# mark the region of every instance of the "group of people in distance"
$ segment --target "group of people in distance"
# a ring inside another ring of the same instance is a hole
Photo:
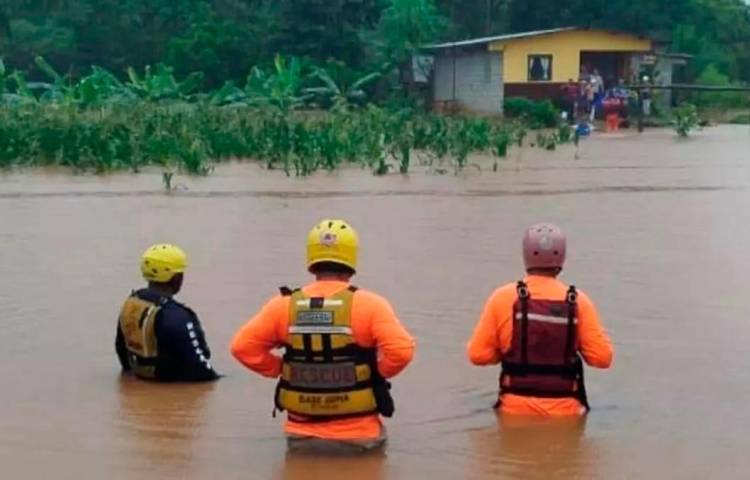
[[[607,122],[607,131],[617,130],[621,124],[627,123],[629,115],[633,110],[642,109],[643,115],[648,117],[651,113],[651,100],[650,77],[646,75],[637,81],[643,86],[640,90],[640,98],[636,98],[635,92],[626,87],[624,80],[620,79],[615,84],[612,80],[608,86],[596,68],[590,72],[584,67],[577,81],[571,78],[560,89],[560,98],[563,109],[567,118],[571,124],[592,123],[598,117],[604,117]]]
[[[230,353],[244,366],[263,376],[277,380],[274,411],[286,411],[287,419],[284,428],[290,448],[331,444],[364,451],[382,446],[387,439],[381,417],[391,417],[395,411],[389,380],[406,368],[414,356],[415,342],[385,298],[350,283],[356,272],[359,244],[357,233],[346,221],[327,219],[314,226],[307,239],[307,269],[315,279],[301,288],[282,287],[233,337]],[[527,229],[521,245],[527,276],[496,289],[487,301],[467,347],[468,359],[475,365],[501,365],[497,410],[506,415],[581,416],[589,409],[583,377],[583,363],[599,368],[609,368],[613,357],[613,346],[599,319],[595,306],[585,293],[558,280],[566,258],[566,236],[553,224],[538,224]],[[220,377],[210,364],[211,354],[197,314],[173,298],[181,289],[188,257],[178,246],[163,244],[150,247],[141,258],[141,271],[148,287],[133,292],[123,303],[117,327],[116,350],[123,370],[147,381],[212,381]],[[283,357],[273,353],[283,348]]]

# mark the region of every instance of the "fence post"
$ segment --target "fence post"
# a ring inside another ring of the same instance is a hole
[[[640,85],[636,91],[637,98],[638,112],[638,132],[641,133],[644,131],[644,113],[643,106],[642,91]]]

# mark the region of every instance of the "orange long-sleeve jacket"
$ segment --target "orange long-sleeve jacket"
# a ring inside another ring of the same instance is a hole
[[[353,295],[351,311],[351,327],[355,341],[360,347],[377,349],[378,369],[383,377],[390,378],[402,371],[412,360],[415,347],[415,341],[400,322],[388,301],[380,296],[359,288]],[[281,374],[282,359],[271,351],[287,344],[290,306],[290,297],[280,295],[273,298],[246,324],[236,334],[231,344],[231,354],[248,368],[266,377],[276,378]],[[285,424],[285,432],[292,435],[335,440],[362,440],[379,438],[382,434],[382,425],[378,414],[368,416],[322,422],[299,423],[287,420]],[[348,283],[337,281],[316,281],[303,288],[305,295],[313,297],[325,297],[330,296],[348,287]]]
[[[516,283],[502,286],[492,293],[486,304],[467,347],[469,360],[476,365],[494,365],[500,363],[510,348],[513,334],[513,306],[517,298]],[[613,349],[611,341],[600,321],[598,313],[593,303],[584,292],[578,291],[578,350],[586,364],[598,368],[609,368],[613,360]],[[574,398],[543,398],[503,394],[500,399],[502,413],[525,415],[579,415],[585,412],[580,402]],[[568,286],[556,279],[547,277],[530,275],[524,279],[532,298],[551,300],[565,300]]]

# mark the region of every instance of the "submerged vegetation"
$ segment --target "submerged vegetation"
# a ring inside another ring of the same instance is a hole
[[[319,170],[334,170],[347,163],[363,165],[379,175],[395,170],[406,174],[414,163],[426,164],[437,169],[451,165],[458,172],[467,165],[469,153],[490,151],[501,158],[507,154],[509,141],[520,126],[492,122],[486,119],[449,118],[418,114],[408,110],[393,111],[373,106],[346,112],[312,112],[298,111],[285,114],[273,109],[247,106],[230,108],[201,104],[180,104],[161,106],[143,103],[124,107],[112,105],[82,110],[70,105],[49,106],[32,104],[0,109],[0,166],[60,165],[83,171],[105,172],[120,169],[137,171],[148,164],[177,169],[196,174],[207,174],[214,163],[239,158],[259,159],[267,169],[281,169],[289,175],[307,175]]]
[[[20,71],[9,72],[0,65],[0,167],[43,165],[60,165],[83,171],[105,172],[124,168],[135,172],[148,165],[160,166],[170,171],[177,169],[195,174],[208,174],[214,163],[234,159],[257,159],[267,168],[282,170],[288,175],[305,176],[319,170],[334,170],[345,164],[358,164],[380,175],[395,171],[406,174],[414,164],[426,165],[437,172],[460,171],[469,165],[469,155],[480,152],[505,157],[512,142],[522,143],[526,129],[524,121],[509,123],[483,118],[444,117],[428,114],[409,104],[382,106],[363,104],[365,86],[379,78],[377,74],[366,75],[347,86],[337,85],[325,69],[317,68],[305,74],[297,57],[277,57],[272,69],[253,68],[244,87],[228,83],[213,92],[198,92],[200,72],[178,79],[169,66],[146,67],[142,73],[130,68],[124,81],[105,69],[95,67],[90,75],[75,80],[59,74],[40,57],[35,60],[48,77],[49,82],[27,82]],[[553,134],[544,146],[568,139]]]
[[[673,110],[673,127],[680,138],[681,137],[688,137],[693,130],[700,127],[700,118],[697,109],[694,104],[687,103],[683,103]]]

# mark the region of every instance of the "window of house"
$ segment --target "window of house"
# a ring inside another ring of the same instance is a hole
[[[528,55],[528,81],[552,81],[552,55]]]

